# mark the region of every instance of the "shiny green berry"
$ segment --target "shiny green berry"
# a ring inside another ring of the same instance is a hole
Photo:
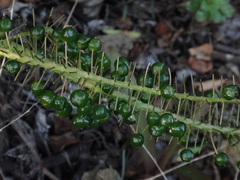
[[[91,104],[91,100],[89,98],[89,100],[85,106],[81,107],[77,107],[77,110],[78,114],[86,116],[90,114],[92,106]]]
[[[160,121],[160,117],[158,113],[156,112],[149,112],[147,115],[147,124],[151,126],[158,125]]]
[[[52,40],[53,42],[57,42],[61,40],[62,29],[58,28],[54,28],[56,29],[53,29],[52,36]]]
[[[30,30],[30,34],[33,39],[39,40],[43,39],[45,35],[45,31],[44,27],[40,26],[36,26],[34,27]]]
[[[144,136],[143,135],[139,133],[134,133],[136,134],[132,134],[130,137],[130,143],[132,146],[139,147],[143,145],[144,141]]]
[[[94,118],[92,118],[92,120],[90,124],[90,127],[95,128],[95,129],[101,126],[101,123],[100,119]]]
[[[164,126],[158,125],[154,125],[152,126],[153,125],[149,126],[149,133],[154,137],[159,137],[163,135],[165,133],[166,129]]]
[[[137,119],[136,115],[133,115],[129,116],[129,117],[124,119],[124,122],[127,124],[132,125],[137,123]]]
[[[175,92],[175,89],[170,85],[165,85],[167,84],[163,85],[162,85],[160,89],[161,95],[164,99],[170,99],[174,96]]]
[[[161,74],[163,74],[165,72],[166,68],[166,67],[165,63],[161,62],[155,62],[152,66],[151,70],[154,75]]]
[[[117,63],[118,65],[125,64],[127,67],[129,71],[130,67],[130,64],[127,58],[122,56],[120,57],[119,58],[115,60],[114,64],[115,70],[117,66]]]
[[[129,69],[127,65],[122,63],[123,64],[119,64],[117,69],[117,67],[114,69],[116,70],[118,75],[121,76],[127,76],[129,71]]]
[[[76,44],[79,49],[84,50],[89,47],[88,46],[88,45],[91,39],[89,36],[83,34],[79,34],[77,39]]]
[[[71,115],[72,111],[72,107],[70,103],[66,102],[68,103],[65,103],[64,108],[61,110],[56,112],[59,114],[59,116],[63,117],[67,117]]]
[[[150,99],[150,103],[153,97],[149,94],[145,92],[142,92],[140,96],[140,100],[145,103],[148,103],[149,100]],[[151,98],[151,99],[150,99]]]
[[[64,109],[66,102],[67,104],[67,99],[64,97],[60,96],[56,96],[53,101],[53,109],[57,110],[55,111],[60,111]]]
[[[110,77],[111,79],[124,82],[125,81],[125,77],[123,76],[121,76],[117,73],[119,72],[114,71],[112,73],[111,71]]]
[[[40,103],[45,107],[48,108],[52,108],[54,105],[54,100],[56,96],[56,95],[53,91],[47,90],[45,90],[39,99]]]
[[[117,104],[116,109],[117,113],[120,113],[121,109],[124,104],[126,104],[126,101],[122,100],[118,101]]]
[[[130,117],[132,112],[132,107],[128,104],[126,103],[122,105],[120,109],[119,114],[121,114],[124,119]]]
[[[33,81],[30,86],[31,89],[34,95],[37,95],[35,96],[39,97],[43,94],[44,90],[43,91],[45,83],[46,82],[40,81],[41,82],[37,81]]]
[[[14,26],[13,23],[13,21],[7,18],[3,18],[5,19],[1,19],[0,22],[0,32],[8,32],[12,30]]]
[[[112,85],[103,83],[101,86],[102,91],[106,93],[109,93],[112,89],[113,86]]]
[[[106,107],[102,105],[95,105],[92,109],[92,117],[99,119],[102,119],[106,117],[107,115],[108,117],[108,111]]]
[[[91,39],[88,44],[88,49],[91,51],[99,51],[101,49],[102,45],[101,40],[96,38],[92,39]]]
[[[223,166],[227,165],[227,164],[229,161],[229,159],[226,153],[222,152],[218,153],[217,155],[215,155],[214,159],[215,163],[219,166]]]
[[[227,100],[231,100],[237,97],[239,93],[238,87],[235,85],[226,85],[228,86],[224,86],[222,90],[222,97]]]
[[[192,150],[188,149],[185,149],[180,152],[180,157],[183,162],[189,162],[194,158],[194,154]]]
[[[213,98],[219,98],[219,96],[216,91],[210,90],[208,92],[207,90],[204,94],[204,97]]]
[[[102,52],[97,52],[99,53],[95,53],[94,56],[94,65],[95,63],[97,67],[98,65],[99,72],[102,68],[103,70],[104,71],[109,70],[111,65],[111,61],[108,56],[104,53]]]
[[[81,56],[81,68],[85,71],[90,72],[91,70],[91,57],[90,53],[82,53]]]
[[[75,43],[69,43],[67,46],[67,55],[70,60],[76,60],[78,56],[79,51]]]
[[[63,29],[62,28],[61,36],[61,40],[68,43],[75,42],[76,42],[78,35],[77,31],[75,30],[71,27],[67,27]]]
[[[174,122],[170,125],[169,130],[170,135],[174,136],[175,137],[181,137],[185,134],[186,130],[186,126],[185,123],[178,121],[176,122]]]
[[[70,100],[73,105],[77,107],[82,107],[86,105],[89,100],[88,94],[83,90],[79,89],[74,91],[73,91],[70,96]]]
[[[81,114],[77,114],[73,116],[72,121],[73,125],[79,128],[85,128],[89,126],[90,126],[91,122],[90,118],[88,117],[90,116],[82,116]]]
[[[141,86],[146,86],[144,87],[152,88],[153,86],[154,79],[152,74],[148,73],[146,76],[146,77],[145,79],[145,74],[143,73],[141,74],[137,77],[137,84]]]
[[[9,60],[11,61],[7,61],[7,63],[5,65],[6,70],[10,73],[13,74],[17,74],[19,72],[20,68],[20,63],[19,62],[14,60]]]
[[[165,114],[161,114],[159,118],[161,120],[159,120],[161,125],[165,127],[167,127],[172,126],[170,125],[174,122],[174,118],[171,113],[163,113]]]

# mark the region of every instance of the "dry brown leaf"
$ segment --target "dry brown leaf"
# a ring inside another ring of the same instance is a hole
[[[196,59],[208,61],[211,61],[212,58],[211,58],[213,50],[213,46],[210,44],[204,44],[202,45],[194,48],[190,48],[189,51],[189,52],[191,56],[195,56],[196,58]]]
[[[69,119],[58,117],[57,116],[54,120],[54,133],[57,135],[66,133],[70,131],[75,131],[76,129],[76,131],[80,129],[75,127],[74,127],[72,123]]]
[[[58,153],[63,151],[64,149],[70,145],[74,144],[79,142],[79,140],[72,136],[65,134],[64,135],[58,136],[50,136],[49,140],[50,144],[51,147],[54,153]]]
[[[204,81],[200,83],[201,82],[194,82],[194,88],[199,91],[202,91],[203,89],[204,92],[210,90],[214,89],[213,88],[213,81],[211,80],[206,80],[208,81]],[[214,88],[217,89],[223,84],[227,81],[226,80],[216,79],[218,80],[214,80]],[[202,83],[202,88],[201,86]]]
[[[212,70],[213,66],[213,65],[212,61],[201,60],[196,58],[195,56],[191,56],[188,61],[188,62],[192,69],[199,73],[206,73]]]
[[[14,0],[0,0],[0,7],[3,8],[11,5],[13,1]]]

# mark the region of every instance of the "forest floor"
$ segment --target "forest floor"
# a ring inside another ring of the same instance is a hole
[[[147,65],[159,61],[164,62],[170,70],[178,92],[184,92],[184,83],[187,92],[192,93],[192,79],[194,88],[196,94],[201,94],[202,87],[206,91],[212,89],[212,79],[214,73],[215,88],[220,88],[223,82],[230,83],[234,75],[237,87],[240,87],[240,73],[239,69],[240,59],[240,1],[232,1],[235,12],[233,17],[220,24],[212,23],[200,23],[196,21],[192,13],[185,8],[186,1],[182,0],[80,0],[68,24],[73,25],[78,32],[100,38],[103,43],[102,49],[113,60],[119,56],[126,56],[131,63],[136,64],[135,76],[146,69]],[[110,122],[97,129],[88,129],[81,130],[73,126],[70,119],[60,117],[54,112],[44,108],[30,95],[29,84],[22,86],[23,77],[18,78],[17,81],[13,81],[13,77],[4,70],[0,79],[0,128],[17,117],[22,116],[8,127],[1,131],[0,136],[1,141],[0,150],[0,179],[9,180],[47,179],[80,180],[120,179],[131,180],[149,178],[160,173],[147,154],[143,155],[145,151],[140,148],[133,148],[129,143],[129,137],[132,132],[128,125],[118,126],[115,116]],[[182,163],[177,155],[181,147],[175,139],[168,146],[169,138],[153,141],[152,148],[158,163],[163,171],[172,170],[165,176],[170,180],[193,180],[201,179],[208,180],[233,179],[236,173],[233,165],[219,168],[214,163],[213,157],[204,158],[175,170],[170,169]],[[29,29],[32,25],[33,19],[32,13],[34,8],[35,24],[44,25],[48,20],[52,24],[63,17],[68,17],[74,4],[74,0],[19,0],[14,4],[13,18],[17,19]],[[9,16],[10,0],[0,0],[1,14]],[[214,151],[210,145],[202,151],[201,155]],[[53,7],[54,8],[50,17],[49,16]],[[60,26],[64,26],[64,20]],[[231,156],[239,156],[239,153]]]

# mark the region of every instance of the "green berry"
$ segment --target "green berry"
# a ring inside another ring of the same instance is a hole
[[[224,87],[223,86],[222,93],[222,97],[227,100],[231,100],[237,97],[239,93],[238,87],[235,85],[228,85]]]
[[[45,31],[44,27],[40,26],[36,26],[34,27],[30,30],[30,34],[33,39],[39,40],[43,39],[45,35]]]
[[[70,43],[72,42],[76,42],[78,35],[77,31],[75,30],[71,27],[67,27],[63,29],[62,28],[61,37],[62,41]]]
[[[56,95],[53,91],[47,90],[45,90],[41,96],[39,100],[44,107],[48,108],[52,108],[54,105],[54,100],[56,96]]]
[[[206,91],[204,94],[205,97],[212,98],[219,98],[218,94],[217,94],[215,90],[213,93],[213,90],[208,90],[210,91]]]
[[[39,97],[43,94],[44,90],[43,91],[45,83],[46,82],[40,81],[41,82],[37,81],[35,81],[31,83],[30,87],[32,91],[35,96]]]
[[[215,155],[214,159],[216,164],[219,166],[223,166],[227,165],[227,164],[229,160],[227,154],[223,152],[218,153],[217,155]]]
[[[160,117],[158,113],[156,112],[149,112],[147,116],[147,124],[151,126],[156,125],[158,125],[160,121]]]
[[[161,95],[164,99],[170,99],[174,96],[175,92],[175,90],[172,86],[168,85],[164,84],[166,85],[162,85],[160,89]]]
[[[53,42],[57,42],[61,40],[62,29],[58,28],[54,28],[56,29],[53,29],[52,36],[52,40]]]
[[[145,92],[142,92],[140,96],[140,100],[145,103],[148,103],[149,100],[149,98],[151,103],[152,96],[149,94]],[[151,99],[150,100],[150,98],[151,98]]]
[[[130,143],[132,146],[139,147],[143,145],[144,141],[144,136],[143,135],[139,133],[134,133],[136,134],[132,134],[130,137]]]
[[[72,109],[72,107],[70,103],[66,102],[63,109],[59,111],[57,111],[58,114],[63,117],[67,117],[71,115]]]
[[[166,128],[164,126],[156,125],[153,125],[149,126],[149,133],[154,137],[158,137],[162,136],[165,132]]]
[[[112,85],[103,83],[101,87],[103,92],[108,93],[111,91],[113,86]]]
[[[132,107],[126,103],[122,105],[120,109],[119,114],[121,114],[124,119],[130,117],[132,112]]]
[[[92,39],[89,41],[88,48],[90,51],[99,51],[101,49],[102,43],[101,45],[101,40],[96,38],[95,38],[93,39]]]
[[[160,118],[160,123],[162,126],[167,127],[172,126],[170,125],[174,122],[174,118],[171,113],[165,113],[161,115],[160,114],[159,120]]]
[[[186,126],[185,123],[178,121],[176,122],[174,122],[170,125],[169,130],[170,135],[171,135],[175,137],[181,137],[185,134],[186,130]]]
[[[193,154],[192,150],[188,149],[185,149],[180,152],[180,157],[183,162],[190,162],[194,157],[194,152]]]
[[[127,124],[132,125],[137,123],[137,119],[136,115],[133,115],[129,116],[129,117],[124,119],[124,122]]]
[[[151,69],[153,74],[156,75],[160,73],[161,74],[163,74],[165,72],[166,68],[166,67],[165,63],[161,62],[156,62],[152,65],[152,69]]]
[[[110,78],[115,80],[116,78],[117,81],[121,81],[124,82],[125,81],[125,77],[124,76],[120,76],[116,71],[113,71],[112,73],[111,71]]]
[[[169,84],[169,78],[170,80],[169,75],[165,74],[161,74],[160,77],[160,85]],[[158,79],[157,77],[157,81],[158,83]]]
[[[85,71],[90,72],[91,70],[91,55],[88,53],[82,53],[81,56],[81,68]]]
[[[116,61],[115,59],[114,66],[116,70],[117,64],[118,62],[118,65],[124,64],[128,67],[128,71],[130,68],[130,64],[127,58],[126,58],[122,56],[123,57],[119,57]]]
[[[83,90],[78,89],[78,90],[73,91],[70,96],[70,100],[73,105],[77,107],[82,107],[86,105],[89,100],[88,94]]]
[[[89,100],[85,106],[81,107],[77,107],[77,110],[78,114],[86,116],[90,114],[91,108],[91,101],[89,98]]]
[[[17,74],[19,72],[20,68],[20,63],[19,62],[14,60],[9,60],[11,61],[8,61],[5,65],[6,70],[10,73],[13,74]]]
[[[144,73],[140,74],[137,78],[137,84],[141,86],[146,86],[144,87],[152,88],[153,87],[153,83],[154,79],[152,74],[148,73],[146,76],[146,77],[145,79],[145,74]]]
[[[122,100],[121,100],[117,102],[117,106],[116,109],[117,113],[119,113],[120,115],[121,111],[122,106],[126,104],[126,101]]]
[[[109,70],[111,65],[111,61],[108,56],[104,53],[102,52],[97,52],[99,53],[95,53],[94,56],[94,63],[95,61],[94,65],[95,63],[97,67],[98,65],[99,72],[102,68],[103,70],[104,71]]]
[[[92,109],[92,117],[98,119],[104,119],[107,115],[108,117],[108,111],[105,106],[101,105],[95,105]]]
[[[79,51],[75,43],[69,43],[67,46],[67,55],[70,60],[76,60],[78,56]]]
[[[83,116],[79,114],[77,114],[73,116],[72,121],[73,125],[79,128],[84,128],[90,126],[91,122],[90,118],[87,116]]]
[[[76,44],[79,49],[84,50],[89,47],[88,46],[88,45],[91,39],[89,36],[83,34],[79,34],[77,39]]]
[[[0,22],[0,31],[3,32],[8,32],[12,30],[14,26],[13,23],[13,21],[7,18],[3,18],[5,19],[1,19]]]
[[[239,143],[240,139],[239,136],[235,135],[230,135],[228,138],[228,142],[231,146],[235,146]]]
[[[90,124],[90,127],[95,128],[95,129],[99,127],[100,127],[101,123],[100,119],[94,118],[93,118]]]
[[[37,54],[41,56],[44,56],[45,55],[45,51],[44,48],[38,48],[37,50]]]
[[[129,71],[129,69],[127,65],[125,64],[119,64],[118,66],[118,70],[116,67],[115,70],[116,70],[118,75],[121,76],[127,76]]]
[[[64,109],[66,102],[67,104],[67,99],[64,97],[60,96],[56,96],[54,99],[53,104],[53,109],[57,110],[55,111],[60,111]]]

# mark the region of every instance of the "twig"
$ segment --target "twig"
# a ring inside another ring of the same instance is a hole
[[[15,122],[19,119],[24,116],[31,111],[32,108],[38,104],[38,102],[35,103],[27,110],[16,118],[11,121],[0,129],[0,133],[1,132],[6,128]]]
[[[203,159],[207,157],[215,154],[215,151],[213,151],[209,153],[196,158],[189,162],[183,163],[176,166],[168,170],[164,171],[164,174],[170,173],[171,172],[186,165],[199,160]],[[163,176],[163,174],[161,173],[159,174],[158,174],[150,178],[144,179],[141,180],[154,180],[156,178]]]
[[[64,23],[64,28],[68,25],[74,11],[77,5],[79,0],[75,0],[75,2],[68,17],[65,24]]]
[[[162,170],[158,164],[155,159],[148,150],[144,144],[143,146],[142,146],[152,160],[160,172],[161,176],[163,176],[164,179],[167,180],[167,177],[166,177],[164,172]],[[132,125],[130,126],[135,134],[135,132],[136,132]]]

